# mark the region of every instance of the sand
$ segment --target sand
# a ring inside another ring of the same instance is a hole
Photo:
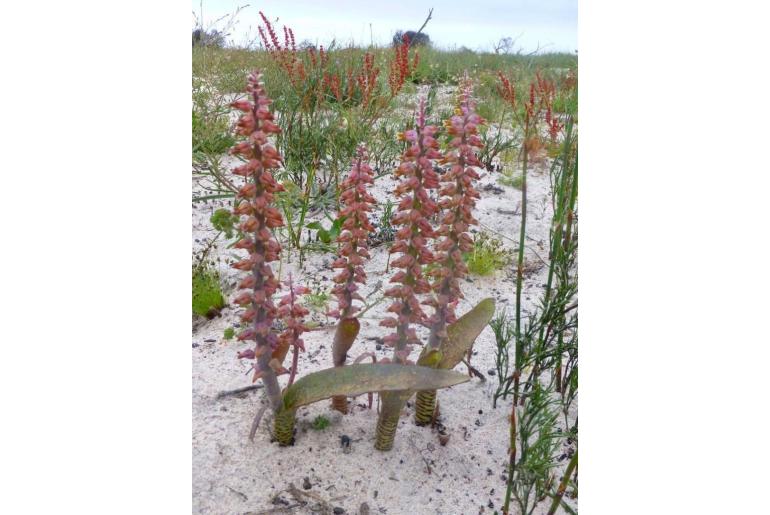
[[[193,467],[193,513],[206,514],[255,513],[332,513],[331,508],[344,509],[344,513],[401,514],[492,514],[503,506],[508,451],[510,398],[492,408],[492,396],[498,379],[488,373],[494,370],[494,335],[488,326],[475,343],[472,365],[486,376],[486,383],[477,379],[439,392],[442,421],[451,435],[447,446],[440,446],[435,430],[415,426],[413,404],[404,410],[392,452],[380,452],[373,448],[377,408],[367,409],[365,395],[351,401],[352,411],[346,417],[331,410],[327,400],[299,409],[295,446],[283,448],[270,441],[268,412],[253,442],[247,439],[252,420],[262,401],[261,390],[217,400],[217,393],[251,384],[247,361],[236,359],[236,353],[248,346],[235,340],[223,340],[223,330],[238,322],[237,307],[223,309],[221,316],[208,320],[194,316],[192,337]],[[547,273],[548,231],[551,215],[548,171],[544,166],[530,173],[526,257],[530,273],[525,279],[522,308],[525,315],[533,309],[543,289]],[[482,196],[475,212],[483,231],[496,231],[507,249],[515,249],[520,223],[520,191],[498,184],[499,173],[484,172],[478,186]],[[515,279],[513,265],[489,277],[472,276],[464,285],[465,298],[457,309],[461,315],[485,297],[495,298],[498,308],[514,309]],[[305,335],[307,351],[299,357],[299,375],[330,367],[333,321],[316,312],[312,318],[324,326]],[[309,253],[301,270],[296,253],[280,267],[282,280],[290,271],[297,282],[311,285],[316,280],[328,291],[333,273],[329,267],[333,254]],[[378,359],[392,355],[386,346],[377,351],[378,339],[388,331],[378,325],[388,304],[384,301],[365,314],[358,339],[349,354],[352,358],[365,352],[375,352]],[[201,249],[205,239],[215,234],[207,219],[214,210],[227,204],[221,200],[193,204],[193,249]],[[386,287],[390,273],[386,274],[387,245],[372,249],[372,260],[365,266],[370,282],[363,290],[364,297],[381,280]],[[227,265],[240,251],[226,250],[222,244],[212,252],[224,281],[231,289],[240,273]],[[377,180],[372,192],[382,207],[396,182],[388,175]],[[325,430],[314,430],[310,424],[317,415],[325,415],[331,423]],[[302,493],[303,506],[288,490],[292,484]],[[202,192],[197,179],[193,178],[193,195]],[[577,415],[577,401],[569,414],[570,425]],[[344,436],[352,442],[346,450],[340,443]],[[535,513],[545,513],[549,503],[544,502]],[[466,373],[462,363],[456,370]],[[280,376],[282,387],[288,376]]]

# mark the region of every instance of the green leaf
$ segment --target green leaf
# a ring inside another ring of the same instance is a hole
[[[314,221],[306,225],[306,228],[311,229],[318,230],[322,230],[323,228],[322,224],[318,221]]]
[[[436,389],[452,386],[470,380],[467,375],[451,371],[432,369],[425,367],[395,364],[355,364],[349,366],[332,368],[309,374],[302,378],[286,389],[283,398],[283,410],[290,410],[337,395],[354,396],[370,392]]]
[[[452,369],[457,365],[472,346],[476,339],[486,326],[494,315],[495,309],[495,302],[491,297],[481,301],[470,311],[458,319],[447,328],[448,337],[440,347],[442,356],[437,368]]]

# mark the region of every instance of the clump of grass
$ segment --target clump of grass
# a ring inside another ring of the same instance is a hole
[[[224,330],[223,337],[225,340],[229,340],[233,338],[235,334],[234,328],[233,327],[229,327]]]
[[[219,275],[216,271],[205,265],[202,265],[195,268],[192,275],[192,310],[196,315],[205,316],[209,318],[216,316],[225,305],[225,301],[220,284]]]
[[[319,431],[324,430],[331,424],[328,418],[322,415],[318,415],[313,421],[311,425],[312,429]]]
[[[464,259],[470,272],[477,275],[486,276],[491,275],[511,262],[510,251],[506,250],[500,240],[492,237],[487,233],[481,232],[476,235],[473,242],[473,250],[464,254]]]

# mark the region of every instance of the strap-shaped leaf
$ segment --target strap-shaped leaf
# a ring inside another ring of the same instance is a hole
[[[283,409],[292,409],[338,395],[354,396],[370,392],[435,389],[447,387],[468,381],[469,377],[463,374],[446,370],[438,370],[425,367],[395,364],[356,364],[348,366],[332,368],[309,374],[297,381],[285,391],[283,398]]]
[[[437,367],[443,369],[452,369],[460,362],[471,347],[479,335],[487,325],[494,315],[495,309],[495,301],[491,298],[487,298],[478,303],[473,309],[458,319],[447,328],[448,337],[440,347],[442,355]]]

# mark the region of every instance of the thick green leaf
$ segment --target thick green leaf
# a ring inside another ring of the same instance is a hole
[[[284,409],[292,409],[338,395],[354,396],[370,392],[435,389],[447,387],[469,381],[469,376],[452,371],[432,369],[425,367],[395,364],[355,364],[349,366],[332,368],[309,374],[296,382],[285,391],[283,398]]]
[[[440,348],[442,355],[437,367],[443,369],[452,369],[459,363],[494,315],[495,309],[495,302],[491,297],[483,300],[472,309],[447,328],[448,337]]]

